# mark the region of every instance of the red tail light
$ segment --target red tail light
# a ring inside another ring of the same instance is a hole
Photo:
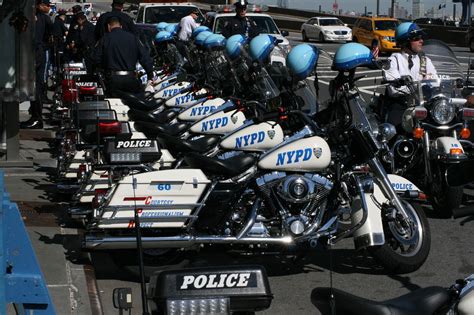
[[[95,189],[94,197],[92,203],[93,207],[95,208],[99,207],[102,202],[108,191],[108,189]]]
[[[71,79],[65,79],[63,80],[62,81],[62,98],[64,103],[71,103],[76,101],[77,99],[77,93],[76,84],[75,80]]]
[[[79,94],[84,95],[93,95],[97,94],[97,87],[94,86],[90,87],[83,86],[79,88]]]
[[[121,133],[122,129],[121,124],[121,122],[116,121],[114,122],[99,122],[99,131],[101,136],[114,136]]]
[[[77,172],[77,177],[80,182],[83,178],[83,177],[87,170],[87,166],[84,164],[80,164]]]

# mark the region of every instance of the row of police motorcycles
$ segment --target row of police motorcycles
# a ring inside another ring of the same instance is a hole
[[[204,249],[233,251],[248,255],[272,252],[298,254],[331,246],[346,238],[352,238],[356,250],[366,250],[390,273],[409,273],[421,267],[429,255],[431,236],[427,218],[419,204],[430,200],[436,211],[462,216],[473,215],[467,210],[453,205],[473,172],[468,151],[463,149],[469,143],[468,122],[474,118],[474,109],[465,108],[456,93],[466,88],[466,80],[445,78],[428,82],[412,82],[405,78],[393,83],[408,86],[410,100],[403,118],[404,135],[397,134],[393,126],[383,122],[383,113],[376,107],[380,102],[366,102],[357,89],[356,67],[386,68],[386,63],[374,59],[369,49],[356,43],[343,44],[333,57],[308,44],[296,45],[286,57],[276,52],[277,40],[269,35],[260,35],[250,40],[239,34],[226,39],[203,26],[196,29],[189,43],[177,48],[175,38],[176,26],[160,23],[149,44],[155,60],[155,78],[152,88],[141,94],[109,89],[101,74],[88,74],[82,62],[63,65],[61,88],[55,96],[54,119],[60,122],[57,138],[57,191],[70,195],[69,215],[84,225],[83,249],[108,251],[118,261],[140,249],[140,255],[158,264],[179,261]],[[163,312],[192,313],[192,307],[202,307],[201,313],[216,312],[253,311],[268,308],[272,298],[264,270],[248,266],[214,270],[206,269],[160,273],[154,290]],[[387,302],[371,302],[334,289],[314,289],[312,301],[323,313],[352,314],[431,314],[442,310],[456,314],[473,314],[474,278],[469,277],[450,288],[427,288]],[[316,71],[318,58],[332,58],[332,66],[338,73],[329,86],[330,99],[323,110],[318,109]],[[432,42],[435,56],[430,57],[451,71],[457,61],[449,48],[442,43]],[[206,301],[193,304],[189,296],[182,302],[172,299],[170,290],[180,296],[187,293]],[[314,83],[307,79],[315,75]]]

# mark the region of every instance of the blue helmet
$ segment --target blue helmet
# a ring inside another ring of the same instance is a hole
[[[419,36],[423,36],[427,34],[415,23],[409,22],[405,22],[403,23],[402,23],[396,28],[395,35],[396,42],[400,44],[401,43],[407,42],[413,38]]]
[[[286,60],[286,64],[292,74],[296,79],[301,80],[305,79],[308,75],[312,72],[316,65],[319,57],[319,52],[317,48],[313,46],[306,44],[301,44],[296,46],[291,50],[287,56]]]
[[[165,22],[161,22],[157,24],[156,23],[156,27],[157,31],[164,31],[165,29],[168,25],[169,24]]]
[[[208,31],[204,31],[200,33],[196,36],[195,43],[197,45],[203,45],[207,37],[213,34],[212,32]]]
[[[205,39],[204,44],[204,48],[209,49],[221,47],[224,47],[226,42],[226,38],[223,36],[219,34],[212,34]]]
[[[205,26],[200,26],[196,28],[195,28],[192,33],[192,37],[194,38],[200,33],[204,31],[211,31],[209,27]]]
[[[172,34],[166,31],[161,31],[157,33],[155,37],[155,41],[156,43],[160,43],[172,40],[173,38]]]
[[[265,34],[262,34],[255,37],[250,41],[250,45],[249,52],[251,58],[255,61],[262,61],[266,59],[270,54],[276,44],[277,39],[273,36]]]
[[[179,29],[179,25],[177,24],[168,24],[165,29],[165,31],[166,31],[172,34],[172,35],[176,35],[177,34]]]
[[[372,53],[370,49],[363,45],[358,43],[346,43],[338,48],[334,56],[333,63],[333,69],[338,70],[347,71],[359,66],[371,64],[374,58]]]
[[[236,34],[228,38],[226,44],[226,51],[230,58],[232,59],[236,59],[240,55],[242,48],[246,43],[247,41],[246,37],[240,34]]]

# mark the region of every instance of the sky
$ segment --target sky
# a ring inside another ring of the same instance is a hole
[[[330,11],[335,0],[286,0],[289,8],[311,10],[317,11],[320,4],[323,11]],[[375,13],[376,9],[376,0],[337,0],[339,8],[343,10],[343,12],[348,11],[364,12],[364,6],[367,6],[367,12],[371,11]],[[452,14],[453,4],[451,0],[423,0],[425,10],[426,10],[432,7],[437,7],[441,4],[446,3],[446,11]],[[381,14],[387,14],[392,0],[380,0],[380,8]],[[277,5],[278,0],[249,0],[250,3],[274,5]],[[398,0],[400,6],[405,7],[411,15],[412,0]],[[457,15],[460,15],[461,11],[461,4],[457,3],[456,7]]]

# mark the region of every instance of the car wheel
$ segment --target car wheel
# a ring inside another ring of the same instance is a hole
[[[470,42],[469,48],[470,46],[470,52],[474,52],[474,39],[471,39]]]
[[[320,32],[319,35],[319,42],[324,42],[325,40],[324,36],[322,32]]]
[[[309,38],[307,36],[305,31],[302,31],[302,39],[304,42],[308,42],[309,40]]]

